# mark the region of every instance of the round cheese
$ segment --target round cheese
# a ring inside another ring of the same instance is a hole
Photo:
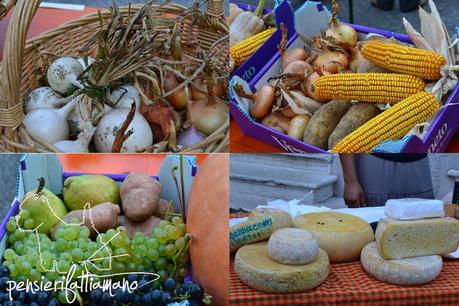
[[[272,260],[269,256],[267,242],[258,242],[258,243],[247,245],[240,248],[235,255],[234,268],[240,280],[249,286],[259,291],[274,293],[283,293],[300,292],[317,287],[328,277],[330,267],[328,257],[325,251],[319,250],[316,260],[314,262],[304,265],[285,265]]]
[[[335,212],[318,212],[314,213],[309,213],[301,215],[295,218],[294,223],[296,227],[305,229],[313,233],[319,242],[319,247],[327,252],[331,262],[346,262],[358,260],[362,249],[365,245],[374,240],[374,234],[370,225],[364,220],[353,215]]]
[[[416,285],[429,283],[439,275],[442,268],[442,260],[441,256],[436,255],[390,260],[386,260],[380,255],[375,242],[371,242],[363,248],[361,255],[361,263],[365,271],[377,279],[387,283],[399,285]]]
[[[303,229],[295,228],[286,228],[275,231],[271,236],[268,243],[268,253],[272,260],[283,264],[296,265],[302,265],[313,262],[316,258],[319,250],[319,246],[317,240],[313,234]]]

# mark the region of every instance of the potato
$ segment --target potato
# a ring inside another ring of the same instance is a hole
[[[328,148],[328,140],[331,134],[340,120],[351,106],[351,102],[347,101],[341,101],[335,100],[325,104],[312,116],[307,125],[304,133],[303,140],[306,143],[316,146],[325,150]]]
[[[374,104],[368,103],[358,103],[353,105],[352,105],[346,113],[341,119],[330,136],[328,140],[328,149],[332,149],[334,146],[346,136],[371,119],[377,115],[381,112]]]
[[[288,134],[289,136],[299,140],[303,138],[304,132],[307,125],[311,117],[312,116],[305,114],[301,114],[303,115],[297,115],[291,119],[291,120],[289,124]]]
[[[119,225],[123,226],[126,228],[128,236],[131,240],[133,238],[136,232],[140,232],[144,234],[145,235],[150,235],[155,227],[163,220],[155,216],[152,216],[145,220],[140,222],[135,222],[131,221],[125,216],[120,216],[119,221]]]
[[[286,117],[279,112],[273,112],[266,116],[261,122],[262,124],[271,128],[281,133],[286,134],[289,127],[290,118]]]
[[[167,211],[170,214],[176,213],[177,211],[174,206],[172,202],[171,204],[170,201],[164,199],[160,199],[159,202],[158,209],[155,211],[154,216],[163,219],[167,220],[166,219],[170,221],[172,219],[173,215],[168,215],[167,219],[166,217]]]
[[[57,225],[51,230],[51,236],[54,240],[55,234],[60,225],[70,222],[73,219],[77,219],[89,229],[92,237],[96,237],[97,232],[101,233],[105,232],[110,229],[118,227],[118,219],[120,211],[120,206],[109,202],[105,202],[97,205],[89,209],[83,210],[76,210],[72,211],[65,215],[61,222]]]
[[[150,189],[144,188],[134,188],[122,197],[122,205],[123,211],[127,218],[132,221],[142,221],[148,219],[157,209],[159,205],[160,194]]]
[[[141,188],[150,189],[155,192],[159,195],[161,194],[161,185],[158,181],[147,175],[140,173],[131,173],[124,180],[120,189],[120,196],[122,200],[123,196],[130,192],[130,190],[137,188]]]

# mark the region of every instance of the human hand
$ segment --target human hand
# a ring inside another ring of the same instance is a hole
[[[345,203],[349,208],[353,208],[364,207],[365,203],[364,192],[358,181],[355,181],[351,182],[345,183],[344,188],[344,193],[343,198],[344,196]]]

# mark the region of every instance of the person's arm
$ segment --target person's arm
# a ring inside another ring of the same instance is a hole
[[[351,208],[356,208],[365,206],[364,192],[358,180],[356,172],[354,154],[339,154],[343,173],[344,185],[344,193],[343,195],[346,205]]]

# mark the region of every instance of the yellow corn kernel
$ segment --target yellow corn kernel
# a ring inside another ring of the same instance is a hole
[[[256,51],[263,43],[267,41],[276,30],[276,28],[270,28],[263,31],[240,42],[230,48],[230,53],[236,65],[240,65]]]
[[[430,118],[440,106],[440,104],[433,95],[427,92],[420,92],[409,97],[389,108],[377,116],[367,122],[349,134],[333,147],[331,151],[335,153],[371,153],[372,149],[383,141],[400,139],[406,135],[415,125],[424,122]]]
[[[437,80],[441,77],[440,72],[440,67],[446,64],[445,58],[435,52],[397,44],[393,43],[374,40],[370,40],[364,44],[361,51],[362,55],[367,59],[379,66],[395,72],[412,75],[427,80]]]
[[[343,74],[328,75],[320,77],[313,83],[313,91],[318,100],[353,100],[369,102],[384,103],[396,103],[414,94],[424,90],[425,85],[424,81],[419,78],[410,75],[381,73],[341,73]]]

